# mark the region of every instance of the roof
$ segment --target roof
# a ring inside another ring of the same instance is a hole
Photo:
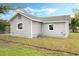
[[[46,21],[59,21],[57,20],[62,21],[62,19],[64,20],[68,20],[70,18],[69,15],[64,15],[62,16],[57,16],[45,17],[41,18],[41,20]]]
[[[31,20],[41,22],[43,22],[37,18],[38,17],[33,16],[22,10],[16,10],[16,11],[13,16],[10,20],[11,21],[12,21],[14,17],[18,14],[20,14],[30,19]]]
[[[66,20],[70,19],[70,16],[69,15],[57,16],[46,17],[42,17],[38,18],[40,17],[36,17],[32,15],[31,15],[27,12],[25,10],[21,10],[17,9],[15,14],[14,15],[10,20],[11,21],[18,13],[30,19],[31,20],[40,22],[51,21],[61,21],[63,20],[61,19]]]

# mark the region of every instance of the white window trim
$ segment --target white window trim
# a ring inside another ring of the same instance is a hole
[[[18,24],[21,23],[22,23],[22,27],[23,25],[23,22],[18,22],[17,25],[17,30],[19,31],[23,31],[23,26],[22,28],[22,29],[18,29]]]

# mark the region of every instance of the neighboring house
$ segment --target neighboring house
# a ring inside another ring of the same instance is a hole
[[[70,17],[67,15],[63,16],[49,17],[38,18],[31,15],[30,15],[24,11],[17,9],[15,14],[10,20],[10,31],[12,32],[10,32],[12,36],[16,36],[20,37],[31,38],[41,36],[57,37],[64,37],[64,38],[68,37],[69,33],[69,21]]]

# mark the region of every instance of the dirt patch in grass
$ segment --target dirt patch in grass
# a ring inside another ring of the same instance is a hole
[[[6,41],[2,40],[0,40],[0,46],[5,47],[6,47],[10,46],[11,42]]]

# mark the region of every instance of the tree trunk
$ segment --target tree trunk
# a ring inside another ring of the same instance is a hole
[[[75,29],[72,29],[72,32],[75,32]]]

